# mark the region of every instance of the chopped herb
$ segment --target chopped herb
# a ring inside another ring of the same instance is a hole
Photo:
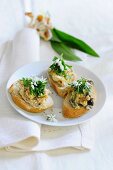
[[[25,87],[27,87],[31,84],[32,80],[31,78],[23,78],[22,80]]]
[[[82,78],[80,79],[79,79],[71,84],[71,88],[72,87],[75,89],[76,93],[81,93],[86,94],[90,92],[91,90],[91,85],[92,87],[91,83],[89,83],[87,79],[83,78]]]
[[[54,71],[57,75],[64,75],[62,76],[66,77],[66,75],[65,71],[73,67],[68,65],[67,65],[63,59],[62,60],[62,55],[61,58],[59,58],[55,56],[53,59],[53,63],[49,68]]]
[[[22,79],[24,87],[29,89],[31,95],[33,95],[37,97],[43,97],[45,93],[45,89],[47,82],[46,80],[42,78],[42,79],[37,78],[39,77],[34,77],[32,78],[24,78]]]

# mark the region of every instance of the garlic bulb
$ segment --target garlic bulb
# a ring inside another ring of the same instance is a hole
[[[38,15],[37,17],[33,17],[35,16],[31,13],[26,13],[25,15],[30,18],[31,21],[30,21],[28,26],[37,30],[41,38],[42,38],[47,41],[51,39],[52,37],[52,31],[51,33],[52,25],[51,20],[48,14],[46,15]]]

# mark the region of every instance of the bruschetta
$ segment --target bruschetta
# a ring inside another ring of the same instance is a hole
[[[64,100],[63,103],[63,113],[64,117],[69,118],[76,118],[81,116],[91,109],[94,105],[96,97],[96,92],[94,88],[94,84],[93,81],[85,79],[86,78],[81,78],[74,82],[70,85],[70,90],[68,94]]]
[[[78,78],[77,77],[77,76],[73,70],[72,66],[66,64],[64,60],[62,58],[54,57],[52,65],[49,67],[48,72],[48,76],[49,82],[54,89],[57,93],[60,96],[64,98],[67,94],[68,90],[68,86],[70,82],[71,83]]]
[[[41,79],[37,77],[32,77],[30,78],[24,78],[13,83],[9,89],[9,93],[11,94],[12,99],[16,105],[25,110],[29,112],[36,113],[41,112],[53,106],[53,101],[50,95],[50,89],[49,91],[46,87],[47,82],[46,79],[41,78]]]

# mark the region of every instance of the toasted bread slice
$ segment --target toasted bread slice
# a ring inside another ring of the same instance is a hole
[[[57,93],[60,96],[64,98],[65,98],[66,94],[67,96],[68,90],[69,84],[70,84],[76,80],[77,78],[77,76],[74,71],[72,67],[73,66],[71,66],[67,64],[66,63],[62,56],[62,55],[58,57],[56,56],[54,57],[52,61],[53,61],[52,65],[50,65],[50,67],[48,69],[48,77],[50,78],[48,78],[51,85]]]
[[[65,98],[66,94],[67,96],[68,90],[68,86],[61,87],[53,80],[52,79],[49,75],[48,78],[50,84],[57,93],[58,95],[64,98]]]
[[[63,103],[63,116],[67,118],[76,118],[81,116],[87,112],[88,110],[87,109],[83,107],[77,108],[76,109],[72,107],[69,101],[70,97],[70,94],[68,94],[64,100]]]
[[[47,109],[53,106],[53,101],[50,95],[47,96],[42,104],[42,105],[36,107],[30,104],[30,100],[29,102],[25,101],[19,93],[18,89],[14,84],[9,88],[9,92],[11,95],[12,99],[16,105],[25,110],[29,112],[36,113],[42,112]]]
[[[86,107],[81,106],[78,108],[71,107],[73,106],[71,105],[69,99],[70,101],[70,97],[71,95],[69,92],[68,94],[64,100],[63,103],[63,113],[64,117],[69,118],[75,118],[79,117],[83,115],[88,111],[90,110],[88,109],[86,109]],[[94,100],[95,103],[96,99],[96,91],[94,87],[92,89],[93,91],[92,96]]]

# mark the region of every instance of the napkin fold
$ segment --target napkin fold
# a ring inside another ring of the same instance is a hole
[[[9,103],[7,99],[5,90],[7,81],[11,74],[22,65],[36,61],[40,59],[39,54],[40,40],[38,34],[34,29],[26,28],[21,31],[17,33],[13,41],[3,44],[0,50],[0,148],[4,148],[8,151],[12,152],[16,152],[39,151],[44,151],[56,149],[61,148],[71,147],[82,150],[87,150],[91,149],[94,143],[94,131],[93,133],[94,128],[92,125],[91,120],[81,125],[66,127],[54,127],[43,125],[38,124],[31,121],[23,117],[15,111]]]

